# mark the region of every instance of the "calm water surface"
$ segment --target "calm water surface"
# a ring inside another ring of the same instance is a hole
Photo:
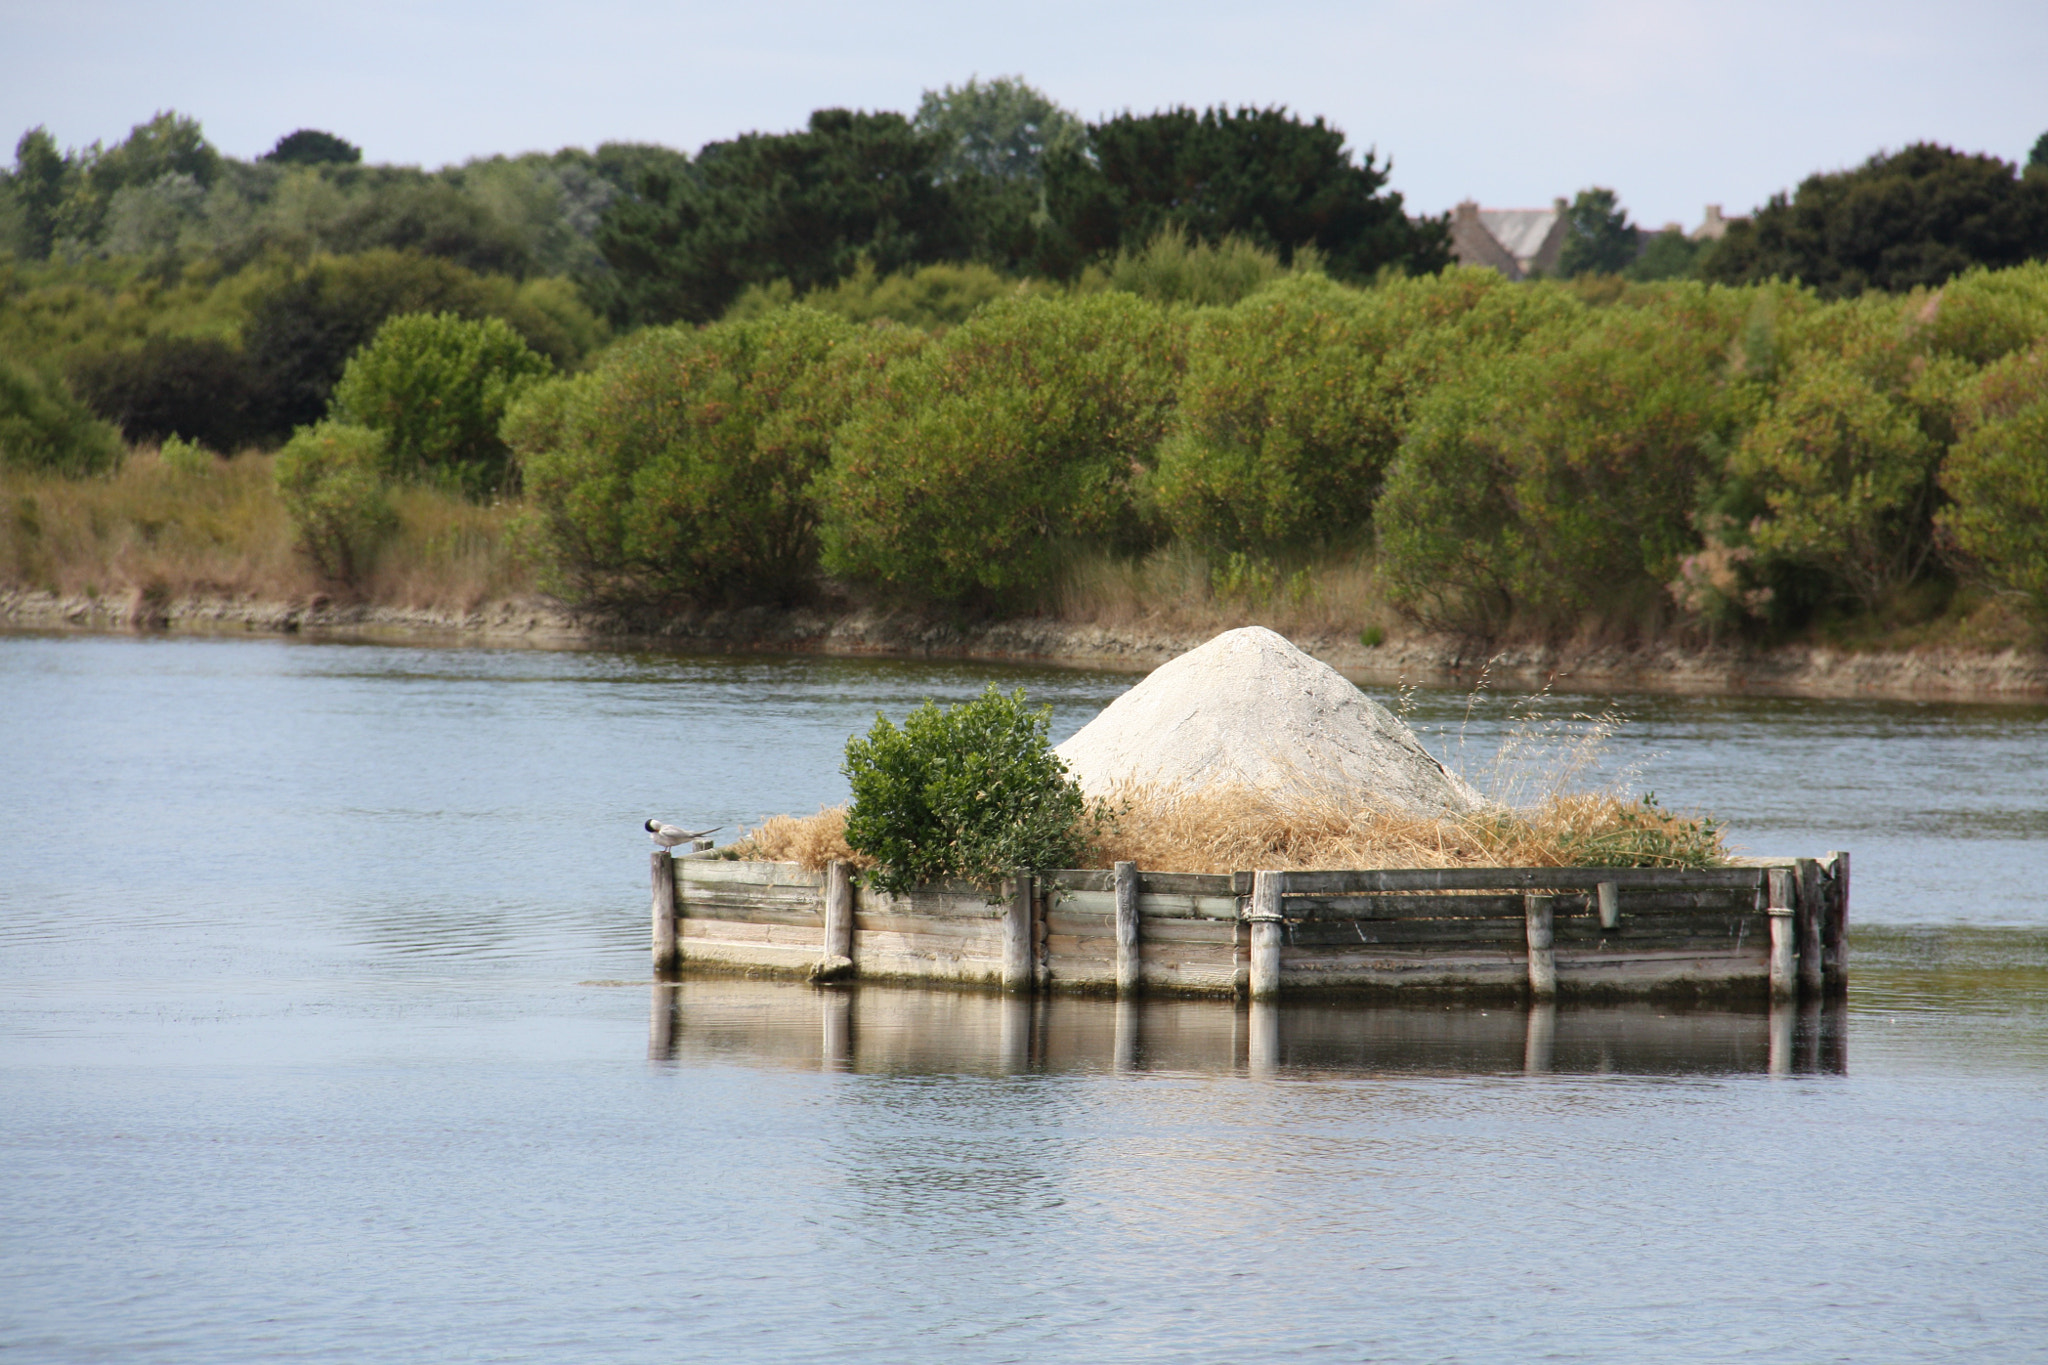
[[[1668,804],[1729,814],[1738,844],[1766,853],[1855,852],[1854,978],[1847,1012],[1801,1020],[1791,1074],[1771,1075],[1768,1019],[1724,1011],[1285,1008],[1277,1065],[1253,1064],[1247,1012],[1211,1002],[1006,1001],[980,995],[707,980],[646,985],[645,815],[736,825],[841,799],[837,754],[850,730],[997,682],[1051,702],[1063,737],[1134,680],[1119,675],[951,665],[215,641],[0,637],[0,1355],[15,1361],[440,1361],[2043,1360],[2048,1334],[2048,708],[1650,697],[1553,699],[1558,713],[1616,704],[1631,717],[1606,766],[1637,770]],[[1506,725],[1495,706],[1422,692],[1411,715],[1437,750],[1482,772]]]

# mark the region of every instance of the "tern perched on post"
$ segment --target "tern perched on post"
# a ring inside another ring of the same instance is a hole
[[[672,849],[718,831],[722,826],[696,831],[689,831],[670,824],[663,823],[654,818],[649,818],[644,825],[654,843],[665,849]]]

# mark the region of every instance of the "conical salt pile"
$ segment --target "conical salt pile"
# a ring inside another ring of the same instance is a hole
[[[1391,806],[1430,816],[1462,814],[1483,804],[1479,795],[1427,753],[1409,727],[1335,671],[1264,627],[1232,630],[1158,668],[1056,749],[1089,795],[1106,795],[1120,787],[1141,785],[1184,791],[1229,782]]]

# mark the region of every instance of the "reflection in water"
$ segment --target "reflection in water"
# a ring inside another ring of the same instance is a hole
[[[1244,1074],[1256,1077],[1397,1073],[1479,1073],[1680,1075],[1845,1073],[1845,1007],[1838,1001],[1779,1006],[1769,1011],[1693,1010],[1651,1004],[1536,1006],[1525,1009],[1312,1001],[1238,1004],[1209,1000],[1110,1000],[1072,996],[1030,997],[864,984],[830,989],[729,977],[701,977],[651,985],[649,1056],[664,1063],[714,1061],[885,1074],[1157,1073]]]

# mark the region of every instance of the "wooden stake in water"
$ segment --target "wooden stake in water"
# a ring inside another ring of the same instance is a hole
[[[1795,934],[1793,899],[1794,873],[1790,868],[1772,868],[1768,874],[1768,912],[1770,923],[1769,990],[1773,1000],[1790,998],[1796,991],[1795,958]]]
[[[1825,917],[1824,879],[1819,861],[1801,857],[1795,861],[1797,876],[1795,925],[1797,942],[1797,971],[1800,994],[1810,997],[1817,995],[1823,987],[1823,924]]]
[[[1850,881],[1850,854],[1846,851],[1832,851],[1829,856],[1833,869],[1833,884],[1823,931],[1824,984],[1829,991],[1837,992],[1846,990],[1848,967],[1847,927],[1849,915]]]
[[[1121,861],[1114,864],[1116,968],[1117,989],[1120,996],[1128,996],[1137,992],[1141,986],[1142,971],[1137,900],[1138,896],[1138,870],[1135,862]]]
[[[1527,945],[1529,986],[1533,998],[1540,1001],[1554,997],[1557,989],[1554,943],[1553,897],[1527,893],[1525,899],[1525,929]]]
[[[653,852],[651,867],[652,899],[652,948],[653,970],[657,975],[673,972],[680,963],[676,917],[676,889],[674,863],[668,849],[658,849]]]
[[[1002,923],[1002,983],[1005,991],[1028,992],[1033,984],[1033,879],[1027,871],[1018,870],[1009,881],[1007,905]]]
[[[833,860],[827,863],[823,913],[823,954],[827,961],[836,958],[852,959],[853,925],[851,869],[845,861]]]
[[[1250,994],[1253,1000],[1270,999],[1278,995],[1280,987],[1280,952],[1284,929],[1281,905],[1286,883],[1286,873],[1278,871],[1257,871],[1254,876],[1249,915],[1251,930],[1249,972]]]

